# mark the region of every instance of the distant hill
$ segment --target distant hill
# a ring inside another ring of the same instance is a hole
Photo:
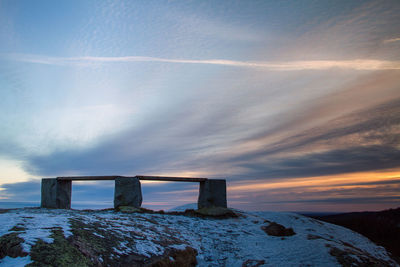
[[[123,213],[112,210],[57,210],[34,208],[24,209],[0,210],[0,266],[9,266],[128,266],[230,266],[234,267],[279,266],[399,266],[390,257],[384,248],[376,245],[363,236],[345,228],[292,213],[268,212],[245,212],[234,209],[230,217],[211,217],[204,215],[200,216],[198,211],[190,210],[183,212],[155,212],[147,210],[127,209]]]
[[[386,210],[377,212],[360,212],[346,213],[323,216],[308,216],[310,217],[345,227],[357,232],[367,237],[375,243],[384,247],[391,253],[393,258],[400,264],[400,206],[399,208]]]

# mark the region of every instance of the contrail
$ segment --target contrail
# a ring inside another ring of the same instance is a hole
[[[261,69],[273,71],[287,71],[310,70],[344,69],[359,70],[400,70],[400,61],[375,60],[365,59],[343,60],[314,60],[292,61],[240,61],[220,59],[208,59],[204,60],[196,59],[172,59],[155,57],[139,56],[107,57],[94,57],[90,56],[78,57],[57,57],[23,54],[10,54],[6,55],[2,55],[1,58],[15,61],[40,64],[67,66],[91,66],[101,64],[117,63],[150,62],[185,64],[193,64],[216,65],[236,67]]]

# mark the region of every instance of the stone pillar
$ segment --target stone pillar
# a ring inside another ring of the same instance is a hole
[[[141,185],[139,179],[135,177],[119,177],[115,179],[114,207],[115,208],[122,206],[129,206],[137,208],[140,208],[142,203],[142,198]]]
[[[200,186],[198,202],[198,209],[204,208],[215,207],[220,207],[227,208],[226,185],[226,180],[222,179],[212,179],[200,182]]]
[[[49,208],[70,209],[71,207],[71,197],[72,181],[60,181],[55,178],[43,178],[41,186],[41,208]]]

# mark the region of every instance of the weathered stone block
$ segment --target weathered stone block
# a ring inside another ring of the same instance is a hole
[[[43,178],[41,186],[41,207],[46,208],[50,208],[71,209],[71,197],[72,181],[60,181],[55,178]]]
[[[41,186],[41,207],[44,208],[57,208],[56,201],[56,193],[57,179],[55,178],[45,178],[47,179],[42,179]]]
[[[114,208],[117,208],[121,206],[131,206],[136,208],[140,208],[142,203],[142,196],[141,185],[139,179],[134,177],[130,177],[128,178],[124,177],[120,177],[115,179],[115,183],[114,204]]]
[[[222,179],[214,179],[200,182],[200,186],[198,202],[198,209],[204,208],[215,207],[220,207],[227,208],[226,184],[226,180]]]

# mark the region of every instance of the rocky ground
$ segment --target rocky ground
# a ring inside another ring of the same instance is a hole
[[[357,232],[367,237],[375,243],[384,247],[391,253],[393,258],[400,264],[400,207],[398,208],[375,212],[358,212],[321,216],[314,216],[314,218],[331,223],[342,226]]]
[[[213,213],[218,215],[220,211],[201,213],[190,210],[185,212],[157,213],[151,211],[126,209],[122,211],[106,210],[99,211],[56,210],[33,208],[0,210],[0,266],[192,266],[377,266],[398,266],[390,257],[383,247],[379,247],[361,235],[344,228],[292,213],[258,212],[249,212],[235,211],[219,217],[206,216]]]

